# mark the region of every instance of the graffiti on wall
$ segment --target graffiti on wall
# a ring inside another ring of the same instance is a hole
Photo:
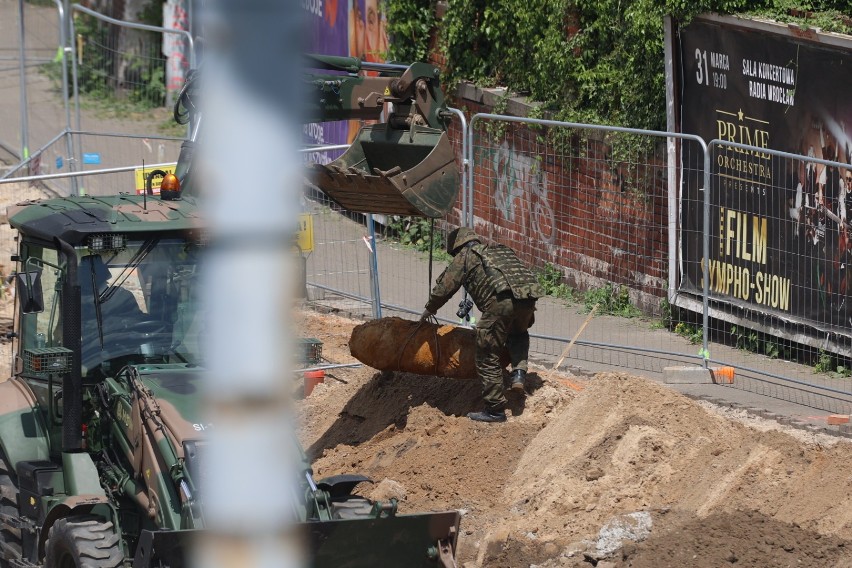
[[[490,164],[493,170],[493,197],[495,205],[506,221],[519,223],[524,233],[545,243],[554,244],[556,233],[555,214],[550,202],[547,172],[542,167],[541,157],[518,152],[505,141],[497,148],[489,151],[492,156],[484,162]]]

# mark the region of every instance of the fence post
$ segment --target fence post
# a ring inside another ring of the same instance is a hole
[[[380,286],[378,268],[378,249],[375,234],[375,228],[373,214],[367,214],[367,226],[369,234],[371,252],[370,277],[372,306],[374,319],[378,319],[382,318],[381,298]]]
[[[470,175],[468,169],[470,164],[467,151],[468,138],[467,133],[468,128],[466,119],[464,113],[459,109],[448,107],[448,111],[458,117],[461,123],[462,133],[461,131],[462,145],[462,164],[461,181],[462,203],[461,221],[460,225],[467,226],[472,226],[472,215],[471,210],[468,192],[467,193],[468,181]]]
[[[21,160],[25,161],[29,159],[28,122],[28,109],[26,79],[26,70],[25,27],[24,0],[18,0],[19,14],[19,63],[20,85],[20,97],[19,102],[20,106],[21,128]]]
[[[61,63],[62,69],[62,89],[63,101],[66,119],[65,134],[67,159],[69,170],[73,171],[73,164],[75,160],[73,145],[73,138],[71,132],[72,128],[70,108],[69,91],[68,62],[68,53],[74,50],[68,44],[69,25],[66,19],[69,14],[63,5],[63,0],[54,0],[57,7],[59,22]],[[76,177],[69,178],[69,196],[77,195],[78,181]]]
[[[78,67],[80,63],[77,57],[77,51],[76,47],[77,43],[76,33],[73,16],[69,8],[69,0],[64,0],[66,8],[66,16],[69,46],[71,54],[71,62],[74,104],[75,108],[75,130],[78,131],[82,130],[81,121],[81,110],[79,96],[79,86]],[[78,133],[74,147],[74,155],[82,157],[82,138]],[[69,170],[73,172],[77,169],[77,163],[75,158],[69,161]],[[79,187],[75,181],[74,186],[74,195],[81,193]]]
[[[710,211],[711,201],[710,197],[711,163],[711,145],[704,144],[704,166],[703,179],[704,191],[703,214],[703,228],[702,232],[703,242],[703,264],[702,268],[703,288],[702,311],[702,356],[704,368],[708,368],[710,355],[708,350],[709,342],[709,269],[710,247]]]

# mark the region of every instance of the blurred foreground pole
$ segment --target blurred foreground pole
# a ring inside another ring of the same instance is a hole
[[[205,511],[208,528],[195,547],[194,565],[198,568],[236,567],[279,568],[301,565],[301,542],[292,536],[297,481],[295,435],[289,410],[292,381],[287,312],[296,282],[290,240],[295,231],[301,175],[297,154],[300,120],[297,115],[300,79],[299,57],[300,5],[293,0],[218,0],[205,3],[201,17],[206,57],[201,66],[201,193],[208,197],[207,217],[212,224],[210,252],[205,269],[205,308],[209,316],[205,349],[209,380],[207,397],[212,434],[205,467]]]

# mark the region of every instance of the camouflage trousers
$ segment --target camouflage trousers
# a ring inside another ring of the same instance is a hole
[[[506,403],[503,380],[503,369],[500,363],[500,356],[505,346],[509,352],[512,370],[522,369],[526,372],[530,340],[528,330],[533,325],[536,299],[517,300],[510,295],[498,296],[488,302],[476,327],[476,346],[475,361],[479,377],[482,383],[484,401],[487,409],[493,411],[504,410]]]

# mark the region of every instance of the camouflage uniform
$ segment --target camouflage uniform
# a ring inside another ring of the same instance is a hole
[[[475,359],[478,373],[483,386],[483,397],[488,411],[499,412],[505,408],[506,402],[503,385],[503,370],[499,361],[503,346],[508,347],[512,369],[526,371],[529,346],[529,328],[533,325],[536,299],[544,294],[534,275],[521,263],[510,248],[500,245],[490,245],[479,243],[479,237],[470,229],[462,228],[449,233],[447,251],[455,257],[444,272],[439,276],[426,305],[426,310],[435,314],[463,285],[483,315],[476,326],[476,350]]]

